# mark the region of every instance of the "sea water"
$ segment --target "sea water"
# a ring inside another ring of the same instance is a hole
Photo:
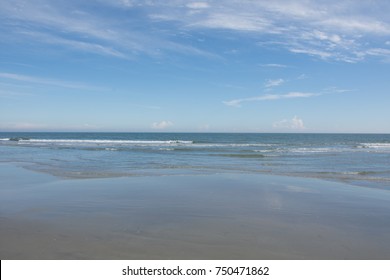
[[[167,175],[231,173],[256,173],[319,178],[347,182],[353,184],[390,189],[390,134],[300,134],[212,133],[7,133],[0,133],[0,162],[11,162],[18,163],[27,168],[67,178],[87,178],[133,176],[156,176]]]

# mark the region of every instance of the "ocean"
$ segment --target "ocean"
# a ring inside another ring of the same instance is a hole
[[[189,175],[225,173],[254,173],[317,178],[377,188],[390,188],[390,134],[296,134],[246,133],[8,133],[2,132],[0,136],[0,162],[12,162],[29,169],[66,178],[91,178],[137,176]]]

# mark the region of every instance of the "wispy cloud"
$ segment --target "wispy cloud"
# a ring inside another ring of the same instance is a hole
[[[215,50],[197,47],[190,43],[178,40],[176,35],[183,31],[190,33],[194,30],[226,30],[243,34],[255,34],[258,40],[287,50],[293,53],[312,56],[324,60],[335,60],[347,62],[358,62],[369,56],[373,56],[389,58],[389,53],[385,51],[390,33],[389,1],[342,1],[296,0],[252,1],[248,0],[202,1],[171,0],[165,1],[151,0],[145,1],[123,0],[96,1],[91,4],[72,0],[64,1],[34,0],[30,1],[16,0],[3,0],[0,4],[0,15],[3,24],[1,28],[3,38],[12,38],[19,36],[26,36],[38,43],[58,45],[75,50],[120,58],[131,58],[140,54],[152,56],[161,56],[167,53],[175,53],[211,57],[219,57]],[[112,9],[123,10],[114,18],[111,13],[105,12],[108,6]],[[283,67],[282,64],[268,64],[267,67]],[[383,40],[370,40],[374,38]]]
[[[280,79],[276,79],[272,80],[272,79],[266,81],[265,86],[266,88],[270,88],[278,86],[284,83],[285,81],[283,79],[279,78]]]
[[[2,72],[0,72],[0,78],[15,81],[29,83],[46,85],[58,87],[74,89],[87,90],[104,90],[103,88],[87,85],[82,83],[78,83],[60,80],[43,78],[39,77],[24,75],[12,73]]]
[[[0,97],[3,98],[11,99],[18,98],[20,97],[31,96],[31,94],[20,91],[10,90],[6,90],[0,89]]]
[[[273,40],[275,44],[292,52],[317,57],[324,60],[336,60],[348,62],[357,62],[365,58],[358,54],[365,51],[368,47],[372,37],[384,38],[390,34],[390,20],[388,14],[390,7],[386,1],[376,1],[375,5],[361,2],[347,1],[342,2],[334,0],[329,1],[301,0],[287,1],[283,0],[265,1],[237,1],[207,2],[207,9],[202,9],[196,13],[192,13],[189,5],[180,5],[183,1],[174,1],[176,4],[175,8],[163,9],[159,12],[155,11],[154,16],[162,19],[181,23],[187,28],[224,29],[239,32],[250,32],[262,35],[267,35],[267,41]]]
[[[386,35],[390,34],[389,23],[373,18],[368,17],[364,17],[364,15],[360,15],[360,17],[357,16],[353,17],[346,16],[340,17],[332,17],[328,19],[323,19],[320,23],[321,25],[330,27],[334,29],[340,29],[348,32],[355,33],[360,33],[381,34]]]
[[[274,63],[270,63],[268,64],[262,64],[259,66],[265,67],[280,68],[284,68],[288,67],[287,65]]]
[[[294,53],[305,54],[312,56],[316,56],[321,58],[322,59],[326,59],[331,57],[335,55],[331,53],[332,52],[317,50],[319,49],[307,48],[302,46],[301,48],[290,48],[289,50]]]
[[[185,5],[189,8],[194,9],[203,9],[208,8],[211,6],[206,2],[192,2]]]
[[[372,49],[368,49],[365,53],[365,54],[375,56],[379,56],[390,57],[390,49],[380,48],[370,48]]]
[[[216,29],[227,29],[237,31],[265,32],[270,27],[270,23],[266,20],[254,14],[247,13],[241,14],[229,14],[229,17],[222,13],[213,13],[215,14],[210,14],[207,18],[201,21],[194,22],[188,25],[192,27],[202,27]]]
[[[325,88],[322,92],[322,94],[338,94],[342,93],[351,92],[354,90],[350,89],[346,89],[340,88],[333,86],[331,87]]]
[[[242,103],[247,102],[266,101],[277,100],[286,99],[303,98],[307,98],[317,96],[321,94],[316,93],[296,92],[288,92],[290,93],[282,94],[267,94],[259,96],[240,99],[238,99],[227,101],[223,101],[224,104],[228,106],[240,107]]]
[[[250,102],[269,101],[283,100],[301,98],[307,98],[316,97],[324,95],[335,94],[340,94],[350,92],[354,90],[349,89],[345,89],[332,86],[333,87],[328,87],[321,90],[315,93],[311,92],[306,92],[294,91],[282,94],[265,94],[258,96],[251,97],[239,99],[235,99],[227,101],[223,101],[222,103],[228,106],[237,107],[241,107],[242,103]]]
[[[113,17],[103,11],[106,5],[113,5],[119,8],[142,8],[152,13],[153,3],[136,3],[132,1],[100,1],[101,9],[96,9],[96,6],[89,7],[86,5],[88,12],[84,11],[82,6],[76,1],[59,2],[55,1],[42,0],[37,3],[35,1],[5,0],[0,3],[0,18],[6,18],[5,23],[2,28],[5,32],[2,36],[14,40],[14,38],[25,40],[26,39],[37,44],[59,45],[68,48],[79,51],[128,59],[140,54],[160,57],[166,52],[176,52],[181,54],[214,57],[219,57],[207,51],[198,49],[191,45],[177,42],[167,39],[164,32],[159,32],[154,29],[139,28],[147,19],[138,16],[133,18],[123,17]]]
[[[19,33],[32,39],[37,40],[41,43],[46,43],[52,45],[56,45],[66,47],[75,50],[102,55],[128,59],[130,58],[129,54],[126,54],[112,47],[103,45],[103,44],[72,39],[66,39],[52,34],[48,34],[40,32],[27,32],[23,31]]]

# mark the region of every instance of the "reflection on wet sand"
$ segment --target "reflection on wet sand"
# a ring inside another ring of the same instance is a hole
[[[0,186],[0,226],[1,259],[390,259],[390,193],[386,190],[366,188],[318,180],[258,175],[232,174],[190,176],[175,176],[98,179],[64,180],[9,165],[0,165],[0,172],[5,183]]]

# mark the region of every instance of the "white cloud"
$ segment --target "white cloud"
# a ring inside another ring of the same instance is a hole
[[[339,35],[335,34],[327,34],[324,32],[318,30],[314,30],[311,35],[315,38],[326,41],[329,41],[335,43],[339,43],[341,41],[341,37]]]
[[[206,1],[196,1],[172,0],[164,1],[150,0],[146,1],[124,0],[99,0],[94,5],[102,5],[88,10],[88,4],[81,4],[77,1],[44,1],[2,0],[0,6],[0,16],[6,19],[0,34],[1,39],[27,35],[37,43],[42,43],[41,39],[46,37],[43,43],[58,45],[86,52],[122,58],[128,58],[140,54],[146,54],[152,56],[160,56],[166,52],[213,57],[211,53],[205,49],[200,49],[188,43],[179,43],[175,35],[179,29],[190,33],[192,29],[224,29],[233,32],[242,32],[255,34],[258,40],[273,44],[292,52],[317,57],[326,60],[335,60],[347,62],[357,62],[370,55],[367,51],[374,48],[380,49],[387,45],[390,32],[390,6],[388,1],[356,1],[287,0],[257,1],[244,0]],[[133,17],[112,17],[103,12],[106,5],[110,5],[112,9],[139,10]],[[159,32],[158,20],[174,23],[170,28],[163,27],[163,32]],[[267,67],[280,67],[278,64],[268,64]],[[142,30],[139,26],[146,26]],[[153,24],[146,22],[151,20]]]
[[[290,92],[290,93],[282,95],[280,95],[280,98],[305,98],[310,97],[317,96],[320,94],[311,93],[295,92]]]
[[[390,57],[390,49],[378,48],[371,48],[373,49],[368,49],[366,52],[366,54],[376,56],[385,56]]]
[[[369,46],[372,36],[381,37],[390,35],[390,20],[388,16],[390,6],[384,1],[378,1],[375,5],[371,5],[367,2],[357,1],[342,1],[332,0],[328,1],[308,0],[293,0],[253,1],[245,0],[239,1],[227,0],[222,2],[215,2],[196,14],[189,14],[177,8],[172,9],[168,12],[160,12],[161,17],[171,21],[182,23],[185,27],[194,28],[223,29],[239,32],[252,32],[260,35],[267,35],[267,42],[274,41],[274,43],[292,52],[304,54],[327,60],[337,60],[351,63],[360,61],[362,58],[357,51],[363,51]],[[179,4],[187,1],[174,1],[179,8]],[[273,36],[270,41],[269,35]]]
[[[275,87],[280,85],[284,83],[285,82],[284,80],[280,78],[280,79],[271,80],[267,80],[266,84],[265,82],[265,87],[268,88]]]
[[[56,36],[50,34],[46,34],[35,32],[36,33],[29,32],[31,33],[23,33],[37,39],[41,42],[44,42],[50,44],[59,45],[86,52],[94,53],[102,55],[111,56],[119,58],[129,58],[129,56],[120,51],[116,50],[116,49],[109,46],[104,46],[103,44],[87,42],[78,40],[74,40],[66,39]]]
[[[226,29],[238,31],[265,32],[270,26],[268,20],[262,18],[255,14],[247,14],[243,15],[239,14],[230,14],[227,17],[226,14],[220,13],[214,13],[209,15],[206,19],[192,23],[191,25],[195,27],[201,27],[217,29]]]
[[[155,122],[152,124],[152,128],[154,129],[163,130],[172,126],[173,126],[173,123],[170,121],[166,121],[164,120],[159,122]]]
[[[285,68],[289,66],[282,64],[270,63],[268,64],[261,64],[260,66],[264,67],[268,67],[281,68]]]
[[[293,92],[288,92],[290,93],[282,94],[267,94],[259,96],[240,99],[238,99],[227,101],[223,101],[224,104],[228,106],[239,107],[242,105],[240,104],[244,102],[263,101],[267,101],[285,99],[303,98],[307,98],[321,95],[317,93]]]
[[[244,100],[246,99],[234,99],[236,100],[224,101],[223,100],[223,104],[224,104],[228,106],[236,107],[240,107],[242,102],[246,101]]]
[[[296,116],[289,120],[288,119],[284,119],[273,123],[273,127],[276,128],[280,129],[280,128],[284,129],[299,130],[304,130],[305,128],[304,124],[302,119]]]
[[[359,56],[361,60],[369,56],[377,57],[383,59],[384,62],[390,62],[390,49],[388,48],[368,48],[368,49],[357,51],[355,53],[358,58]]]
[[[120,4],[125,6],[128,7],[133,7],[134,5],[134,1],[128,0],[119,0]]]
[[[343,17],[336,17],[325,19],[321,22],[321,25],[331,27],[335,29],[341,30],[354,33],[361,33],[382,34],[390,34],[389,24],[372,18],[364,18],[363,16],[354,18],[346,16]]]
[[[330,58],[335,55],[332,52],[324,51],[317,49],[316,49],[309,47],[307,48],[303,46],[299,48],[290,48],[289,50],[294,53],[305,54],[312,56],[316,56],[322,58],[320,59],[325,59]]]
[[[206,2],[192,2],[185,5],[189,8],[194,9],[205,9],[210,7],[210,5]]]
[[[336,87],[332,86],[332,87],[325,88],[323,91],[323,94],[339,94],[354,91],[350,89],[343,89]]]

